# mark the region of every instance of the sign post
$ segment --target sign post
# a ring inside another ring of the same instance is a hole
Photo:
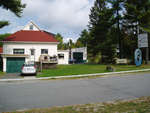
[[[146,48],[146,57],[145,55],[146,59],[146,62],[144,63],[148,64],[149,56],[148,42],[148,34],[146,33],[142,33],[144,34],[139,34],[138,37],[138,48]]]
[[[143,48],[148,47],[148,34],[146,33],[142,33],[144,34],[139,34],[138,37],[138,48]]]

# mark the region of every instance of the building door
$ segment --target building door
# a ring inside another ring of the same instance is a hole
[[[73,52],[73,58],[75,61],[75,63],[83,63],[83,53],[81,52]]]
[[[21,71],[22,65],[24,64],[25,60],[25,58],[7,58],[6,67],[6,72],[9,73],[20,73]]]

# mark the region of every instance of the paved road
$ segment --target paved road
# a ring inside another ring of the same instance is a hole
[[[64,80],[54,80],[44,81],[46,80],[40,81],[17,82],[7,83],[1,82],[0,85],[0,112],[5,111],[12,111],[20,109],[45,107],[58,106],[64,105],[83,104],[97,102],[109,101],[121,99],[129,99],[137,97],[146,96],[150,96],[150,76],[149,72],[144,74],[139,74],[135,75],[133,74],[129,76],[125,76],[119,77],[121,76],[103,78],[89,79]]]

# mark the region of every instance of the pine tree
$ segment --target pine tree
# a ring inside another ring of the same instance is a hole
[[[132,33],[136,34],[136,38],[137,37],[138,29],[138,27],[143,30],[145,30],[149,32],[150,30],[150,1],[148,0],[126,0],[125,4],[126,12],[125,16],[126,22],[129,24],[125,24],[128,26],[126,27],[132,28],[129,30],[133,32]]]
[[[125,7],[126,13],[124,14],[125,16],[123,25],[123,29],[125,29],[126,39],[123,40],[127,42],[124,43],[124,50],[126,50],[126,52],[123,52],[127,55],[125,56],[132,56],[132,60],[134,57],[134,51],[137,47],[138,33],[147,32],[149,32],[150,34],[150,1],[148,0],[126,0],[125,3]],[[129,48],[131,52],[127,52],[127,51],[125,47],[128,47]],[[132,45],[128,46],[131,42]]]
[[[108,57],[106,57],[110,55],[107,55],[111,52],[113,53],[115,52],[109,50],[113,50],[107,47],[108,45],[109,47],[113,44],[110,42],[112,42],[109,35],[108,34],[111,29],[113,25],[113,19],[114,21],[113,15],[113,11],[112,9],[108,7],[107,3],[109,3],[105,0],[96,0],[93,7],[92,6],[90,17],[89,29],[90,33],[90,38],[88,40],[88,48],[89,52],[93,55],[91,56],[94,57],[98,54],[100,53],[102,57],[101,62],[104,63]],[[113,54],[111,58],[115,58],[113,56]],[[107,52],[108,50],[109,52]]]
[[[119,57],[122,58],[122,43],[121,30],[121,26],[122,26],[121,22],[123,18],[123,14],[122,16],[124,5],[124,0],[109,0],[107,1],[111,4],[112,8],[114,15],[113,13],[114,19],[113,21],[116,27],[116,31],[117,29],[116,33],[117,35],[116,34],[117,38],[119,47]]]
[[[80,36],[77,41],[80,42],[81,42],[81,46],[85,46],[83,47],[87,46],[87,42],[89,37],[89,32],[85,29],[81,32]]]

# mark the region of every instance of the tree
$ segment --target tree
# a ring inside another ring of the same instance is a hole
[[[79,40],[77,40],[75,44],[76,49],[77,48],[84,47],[81,41]]]
[[[89,37],[89,32],[85,29],[81,32],[80,36],[77,41],[79,43],[80,42],[82,47],[83,47],[87,46],[87,42]]]
[[[138,35],[139,33],[148,32],[150,33],[150,1],[148,0],[126,0],[125,3],[125,9],[126,11],[124,21],[123,28],[127,31],[125,31],[130,37],[131,42],[134,42],[134,48],[132,45],[132,54],[131,54],[133,57],[134,51],[137,47],[138,43],[137,45]],[[146,51],[142,49],[142,53],[146,53],[143,51]]]
[[[132,30],[132,33],[136,34],[137,37],[139,27],[142,30],[149,32],[150,30],[150,1],[148,0],[126,0],[125,5],[126,10],[125,19],[127,24],[125,25],[129,28],[131,28],[130,31]]]
[[[98,54],[100,53],[102,57],[101,62],[103,63],[107,63],[108,60],[104,60],[110,56],[107,54],[110,54],[105,51],[108,51],[114,53],[114,47],[112,41],[114,37],[112,39],[109,34],[114,24],[113,19],[114,21],[113,15],[113,11],[112,9],[108,7],[107,3],[109,3],[105,0],[96,0],[94,4],[94,5],[91,10],[91,14],[89,15],[90,19],[89,28],[90,34],[90,38],[88,40],[88,49],[93,58],[94,57]],[[112,48],[111,49],[109,48],[108,47],[108,46]],[[113,61],[113,59],[110,60]],[[113,58],[115,57],[110,57]]]
[[[17,17],[21,17],[22,12],[26,5],[21,3],[21,0],[0,0],[0,7],[5,8],[3,9],[9,10],[14,13]],[[0,21],[0,28],[5,27],[3,26],[9,25],[9,22],[7,21]]]
[[[133,62],[134,58],[134,52],[137,47],[137,40],[136,39],[138,38],[135,38],[134,34],[130,34],[128,33],[123,29],[121,33],[121,34],[123,38],[121,39],[123,40],[122,43],[123,41],[122,45],[122,49],[123,53],[122,54],[124,58],[132,59]]]
[[[69,40],[68,44],[70,48],[75,48],[75,43],[71,40],[73,39],[69,39]]]
[[[64,46],[64,50],[68,50],[69,48],[69,43],[65,43],[63,44]]]
[[[123,18],[121,13],[123,12],[124,0],[108,0],[112,7],[112,8],[114,15],[113,13],[114,19],[115,20],[113,20],[115,25],[117,29],[115,30],[117,30],[116,34],[117,32],[117,39],[118,37],[117,41],[118,39],[119,51],[119,57],[122,58],[122,39],[120,30],[122,25],[121,26],[121,22]]]
[[[58,48],[59,49],[61,50],[64,49],[63,38],[61,35],[62,34],[57,33],[56,36],[55,36],[58,41],[59,41]]]
[[[12,34],[8,33],[5,33],[7,34],[0,34],[0,41],[1,41]],[[0,46],[2,46],[2,42],[0,42]]]

